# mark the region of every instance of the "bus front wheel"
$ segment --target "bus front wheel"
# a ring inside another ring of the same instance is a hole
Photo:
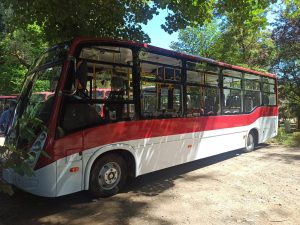
[[[250,132],[247,137],[246,142],[245,150],[243,151],[248,152],[250,152],[254,150],[256,142],[255,138],[255,134],[254,136],[253,132]]]
[[[91,171],[90,178],[89,190],[94,196],[101,197],[108,197],[113,195],[119,192],[119,191],[124,185],[127,178],[127,167],[123,157],[117,154],[107,154],[102,156],[97,160],[93,166]]]

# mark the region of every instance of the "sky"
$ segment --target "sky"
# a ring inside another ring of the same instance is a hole
[[[167,14],[167,10],[161,10],[159,11],[159,15],[152,17],[154,18],[150,21],[149,21],[147,25],[142,25],[143,31],[147,33],[151,39],[151,43],[149,44],[159,47],[167,49],[170,49],[170,45],[172,41],[177,41],[178,37],[178,32],[171,34],[171,35],[166,32],[159,26],[165,22],[165,18]]]

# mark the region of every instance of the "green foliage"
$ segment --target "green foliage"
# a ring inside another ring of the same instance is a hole
[[[278,130],[278,133],[276,137],[271,140],[271,143],[281,144],[290,147],[300,147],[300,132],[286,133],[284,129],[285,128],[280,127]]]
[[[266,31],[257,30],[252,33],[248,33],[241,41],[239,34],[235,34],[231,32],[233,28],[231,26],[227,27],[223,23],[214,21],[211,23],[206,23],[203,27],[189,28],[179,31],[179,41],[171,44],[171,48],[175,50],[214,59],[220,61],[224,61],[224,62],[258,70],[263,71],[270,69],[270,65],[272,60],[276,54],[274,50],[274,44],[270,36],[270,32]],[[243,29],[246,30],[245,26]]]
[[[300,16],[300,9],[299,11],[300,5],[300,0],[284,0],[286,6],[285,15],[286,17],[291,18],[299,18]]]
[[[147,4],[147,1],[130,1],[126,0],[118,1],[99,1],[91,0],[81,1],[77,0],[61,2],[57,0],[51,1],[30,1],[26,0],[19,4],[19,1],[3,0],[5,7],[10,9],[14,12],[9,19],[14,27],[25,29],[27,25],[37,23],[44,31],[47,38],[52,44],[70,39],[77,36],[88,36],[111,37],[117,38],[120,37],[127,37],[128,39],[143,40],[149,41],[149,37],[141,31],[141,27],[140,23],[146,23],[156,12],[156,5]]]
[[[28,25],[26,29],[20,29],[9,32],[7,30],[3,35],[3,37],[0,41],[0,81],[2,85],[0,87],[0,95],[16,94],[20,92],[24,77],[30,66],[36,57],[40,55],[43,50],[47,47],[47,42],[45,41],[43,32],[40,27],[35,24],[31,25]]]
[[[283,144],[283,142],[287,139],[288,135],[285,131],[284,128],[280,127],[278,130],[278,133],[276,137],[272,140],[270,141],[273,141],[278,144]]]
[[[216,20],[211,23],[206,23],[202,26],[194,27],[196,28],[189,27],[179,32],[179,38],[178,36],[179,41],[175,42],[172,42],[170,47],[176,51],[188,53],[196,55],[200,55],[204,57],[216,59],[220,58],[220,51],[218,51],[222,45],[220,28]]]
[[[4,146],[0,146],[0,172],[4,169],[12,169],[16,173],[21,176],[29,176],[29,177],[34,175],[32,166],[28,164],[28,161],[32,156],[29,151],[31,145],[36,138],[36,134],[42,131],[46,131],[47,130],[42,121],[36,117],[35,113],[25,113],[18,121],[14,128],[12,132],[16,133],[16,130],[18,130],[19,135],[12,134],[11,137],[15,137],[17,139],[10,139]],[[10,185],[5,182],[5,181],[0,179],[0,192],[3,192],[7,194],[12,195],[13,191]],[[42,152],[43,156],[49,157],[46,153]],[[16,144],[22,142],[22,144]],[[16,146],[22,146],[17,148]]]
[[[300,145],[300,132],[296,132],[294,133],[293,133],[291,141],[293,147],[299,147]]]
[[[22,176],[27,175],[27,176],[31,176],[33,175],[33,171],[31,167],[27,164],[26,160],[28,159],[29,155],[28,156],[28,151],[23,151],[19,149],[16,149],[15,146],[11,145],[7,145],[3,146],[0,146],[0,156],[1,160],[0,165],[0,171],[1,171],[8,168],[12,169],[18,174]],[[13,194],[13,191],[10,185],[5,182],[5,181],[0,179],[0,192],[3,192],[8,194],[11,195]]]
[[[275,43],[277,54],[276,58],[273,63],[272,69],[279,77],[279,82],[280,86],[279,91],[279,96],[284,105],[283,110],[288,107],[294,116],[298,116],[298,128],[300,128],[300,29],[299,31],[300,23],[300,16],[296,17],[296,13],[290,18],[290,8],[286,7],[288,8],[280,12],[280,16],[274,24],[275,27],[272,34],[272,38]]]
[[[145,24],[157,14],[159,9],[167,9],[166,23],[161,25],[164,30],[169,33],[188,27],[201,26],[207,21],[210,21],[217,14],[219,17],[231,15],[231,20],[229,20],[234,22],[233,26],[250,22],[253,27],[267,20],[260,14],[264,9],[276,0],[263,0],[259,1],[249,0],[226,0],[221,1],[213,0],[202,1],[198,0],[181,1],[175,0],[155,0],[151,1],[147,0],[137,1],[122,0],[104,1],[89,0],[83,1],[77,0],[60,2],[59,0],[45,1],[33,0],[24,0],[21,5],[18,0],[3,0],[4,8],[9,9],[13,12],[9,18],[9,23],[14,27],[26,29],[27,25],[37,23],[44,31],[51,44],[70,39],[76,36],[93,36],[104,37],[123,38],[148,42],[150,37],[142,31],[141,24]]]

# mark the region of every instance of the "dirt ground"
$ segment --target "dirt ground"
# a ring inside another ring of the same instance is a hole
[[[250,153],[244,154],[239,151],[235,151],[149,174],[135,179],[130,180],[125,190],[114,197],[102,199],[94,199],[84,192],[78,193],[55,199],[41,198],[19,191],[11,198],[0,194],[0,224],[118,224],[173,224],[263,224],[279,224],[300,225],[300,148],[285,148],[280,146],[264,145]]]

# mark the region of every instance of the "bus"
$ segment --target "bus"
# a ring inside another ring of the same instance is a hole
[[[6,141],[21,147],[26,148],[29,156],[26,162],[34,169],[34,176],[20,176],[11,169],[5,170],[3,176],[6,181],[26,191],[39,196],[55,197],[85,190],[90,191],[93,195],[102,197],[111,196],[119,192],[129,176],[137,177],[155,171],[234,150],[244,148],[246,152],[252,151],[256,145],[276,136],[278,127],[278,109],[277,80],[274,74],[260,72],[198,56],[189,55],[132,41],[79,37],[70,42],[60,44],[49,49],[35,62],[24,83],[15,112],[13,126]],[[20,141],[22,134],[18,125],[20,118],[39,117],[43,114],[42,125],[47,129],[34,129],[35,138],[32,142]],[[32,93],[42,91],[55,93],[36,108]],[[108,94],[95,94],[102,89]],[[101,105],[104,111],[97,110],[97,105]]]
[[[0,115],[1,115],[3,111],[7,109],[9,106],[10,102],[16,102],[17,98],[17,96],[15,95],[11,95],[7,96],[0,96]]]

